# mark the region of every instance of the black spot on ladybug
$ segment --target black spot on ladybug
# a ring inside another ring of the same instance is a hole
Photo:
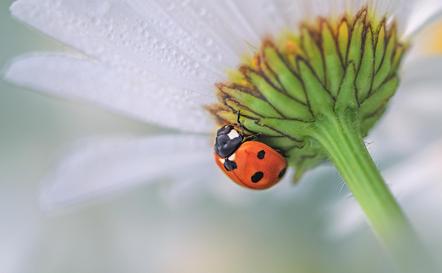
[[[233,161],[231,161],[227,159],[226,159],[224,163],[224,166],[227,171],[232,171],[237,168],[237,164]]]
[[[281,170],[278,176],[278,178],[281,178],[285,175],[287,168],[283,168],[285,169]]]
[[[251,177],[251,181],[254,183],[257,183],[258,182],[263,178],[264,174],[263,172],[259,171],[257,172]]]
[[[265,151],[263,150],[262,150],[258,152],[257,155],[258,159],[264,159],[265,155]]]

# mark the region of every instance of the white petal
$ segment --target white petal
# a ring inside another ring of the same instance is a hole
[[[150,17],[146,17],[133,1],[113,0],[18,0],[10,7],[13,15],[23,21],[105,63],[118,69],[129,70],[141,77],[160,77],[174,85],[209,92],[214,82],[223,77],[224,61],[228,62],[227,53],[219,48],[210,48],[214,43],[196,44],[191,35],[186,34],[177,22],[173,21],[168,22],[164,20],[163,12],[154,4],[148,5]],[[204,35],[193,29],[194,35]],[[213,56],[214,52],[218,52],[221,57]]]
[[[415,60],[412,62],[406,64],[401,74],[401,85],[409,89],[418,88],[422,85],[428,86],[439,87],[442,81],[441,77],[442,75],[442,56],[432,56]]]
[[[159,28],[160,32],[168,34],[168,39],[177,39],[176,43],[183,46],[186,52],[191,51],[193,47],[203,47],[206,54],[202,56],[210,66],[215,65],[211,62],[219,63],[222,71],[237,65],[240,57],[244,52],[246,42],[251,42],[250,34],[243,25],[239,24],[232,14],[226,11],[226,2],[209,0],[207,1],[196,1],[192,0],[188,1],[164,0],[158,1],[146,0],[130,0],[130,5],[140,12],[144,18],[148,18],[154,22],[156,28]],[[155,12],[152,12],[152,6],[155,6]]]
[[[155,1],[154,0],[17,0],[11,7],[12,14],[23,21],[62,41],[79,49],[88,54],[113,65],[135,68],[142,73],[150,74],[154,73],[176,84],[183,84],[192,88],[208,88],[207,83],[211,83],[223,76],[225,69],[236,66],[240,56],[249,49],[258,46],[264,36],[277,34],[284,29],[297,30],[299,22],[322,16],[337,16],[346,11],[353,12],[368,4],[381,16],[385,14],[403,16],[409,4],[399,0],[353,0],[304,0],[300,1],[280,0],[229,0],[225,1],[209,0],[205,1],[191,0],[184,1],[170,0]]]
[[[96,103],[114,111],[120,112],[135,118],[165,126],[196,132],[207,132],[211,130],[214,124],[207,112],[203,109],[203,105],[213,102],[214,98],[208,95],[202,95],[183,89],[174,88],[165,83],[156,81],[150,78],[137,78],[137,75],[114,70],[101,63],[94,62],[89,59],[62,54],[41,54],[18,59],[10,66],[5,75],[6,79],[27,87],[38,89],[57,96],[84,100]]]
[[[205,136],[173,135],[162,135],[145,138],[124,138],[90,139],[79,143],[68,156],[64,159],[56,170],[47,180],[47,185],[44,189],[42,196],[42,205],[48,209],[78,202],[98,195],[128,188],[141,183],[148,182],[152,183],[167,179],[177,183],[190,178],[197,180],[205,179],[211,180],[206,171],[208,164],[212,164],[212,150],[209,139]]]
[[[407,25],[404,32],[404,36],[407,37],[414,35],[430,23],[439,18],[440,19],[442,15],[442,0],[415,0],[411,2],[410,8],[411,10],[410,15],[407,21]]]

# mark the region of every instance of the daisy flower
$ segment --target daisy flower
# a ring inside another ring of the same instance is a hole
[[[440,13],[442,1],[374,1],[284,1],[152,1],[130,0],[89,1],[57,0],[18,0],[11,7],[12,14],[20,20],[65,43],[70,49],[64,52],[36,53],[15,60],[6,72],[6,78],[15,83],[58,96],[92,102],[112,110],[149,123],[177,130],[172,133],[137,139],[98,139],[85,141],[65,159],[49,179],[51,183],[43,194],[46,205],[74,202],[81,199],[141,182],[154,181],[166,176],[185,184],[221,178],[213,163],[213,148],[214,130],[220,126],[240,121],[244,136],[253,136],[283,154],[291,168],[296,169],[295,180],[327,159],[335,165],[362,207],[377,234],[396,249],[404,247],[395,233],[413,236],[405,218],[367,152],[362,140],[383,115],[399,85],[399,69],[413,66],[411,60],[403,63],[403,56],[410,47],[417,32]]]

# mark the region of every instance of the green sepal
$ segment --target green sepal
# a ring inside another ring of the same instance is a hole
[[[335,110],[337,112],[344,111],[347,109],[356,109],[358,104],[356,96],[355,87],[355,76],[356,78],[355,66],[351,61],[347,66],[344,77],[341,84],[337,98],[336,97]]]
[[[358,68],[360,64],[362,55],[362,53],[361,48],[362,50],[363,34],[365,25],[366,15],[366,11],[361,13],[360,13],[357,18],[353,25],[353,27],[351,31],[351,37],[349,46],[348,59],[349,62],[353,62],[356,66]]]
[[[388,80],[377,90],[361,104],[361,107],[359,111],[362,118],[363,117],[370,116],[376,112],[387,103],[389,99],[393,96],[396,91],[399,84],[399,80],[396,75]]]
[[[338,33],[337,40],[339,47],[340,52],[340,56],[342,59],[343,63],[347,63],[348,47],[350,34],[348,21],[344,18],[340,23],[338,27]]]
[[[282,86],[286,90],[287,94],[300,101],[304,103],[307,103],[306,97],[303,89],[301,80],[298,77],[289,67],[277,50],[272,44],[266,43],[264,46],[263,53],[264,61],[277,76]]]
[[[321,24],[322,34],[322,38],[324,54],[324,60],[326,69],[327,81],[327,86],[334,97],[337,95],[344,71],[343,72],[343,67],[338,50],[337,45],[330,26],[326,21],[322,21]]]
[[[369,93],[373,81],[374,73],[374,50],[373,33],[371,27],[368,27],[366,31],[365,41],[363,53],[360,66],[357,74],[356,85],[357,88],[359,101],[361,101],[367,97]]]
[[[259,118],[259,114],[256,113],[251,110],[247,107],[238,103],[238,102],[234,100],[229,98],[225,98],[224,101],[225,105],[234,112],[236,113],[240,112],[241,114],[242,115],[256,119]]]
[[[391,74],[392,68],[392,64],[394,51],[397,44],[397,42],[396,31],[392,31],[392,33],[388,40],[387,46],[386,48],[384,57],[380,67],[378,71],[376,72],[373,83],[373,89],[376,90],[385,80]]]
[[[268,136],[276,137],[281,136],[281,134],[270,128],[258,124],[256,119],[250,118],[252,117],[247,117],[241,114],[240,120],[241,124],[247,131],[251,133],[254,132],[260,132],[260,134]],[[217,111],[217,116],[222,119],[226,121],[230,124],[236,124],[237,122],[237,114],[227,110],[219,110],[221,111]]]
[[[260,59],[259,63],[259,67],[261,70],[266,79],[270,82],[269,83],[277,89],[280,90],[284,90],[284,86],[281,83],[277,74],[269,67],[265,61],[263,63]]]
[[[290,137],[297,140],[301,140],[310,134],[311,124],[307,122],[287,119],[273,118],[261,118],[257,123],[263,126],[269,127],[279,132],[283,135]]]
[[[300,147],[295,147],[285,153],[289,160],[291,166],[295,168],[296,172],[292,180],[295,183],[297,183],[307,171],[314,168],[326,160],[326,156],[323,151],[321,147],[315,142],[307,140],[304,146]]]
[[[329,113],[333,111],[333,106],[334,102],[329,92],[325,88],[315,74],[310,66],[301,58],[299,58],[297,64],[298,62],[299,71],[302,78],[304,82],[304,85],[307,96],[312,112],[316,116]]]
[[[272,136],[274,137],[268,136],[263,136],[265,137],[260,137],[258,138],[259,140],[276,149],[284,151],[287,151],[293,148],[297,147],[299,148],[303,146],[303,142],[294,140],[285,136]]]
[[[367,136],[369,132],[377,123],[381,117],[382,117],[386,110],[386,107],[384,106],[382,107],[381,107],[374,113],[369,116],[366,116],[366,117],[362,119],[361,126],[361,134],[363,137]]]
[[[302,48],[304,51],[312,66],[316,72],[319,78],[322,82],[325,82],[324,63],[323,65],[322,53],[317,43],[313,37],[312,37],[310,32],[307,26],[303,26],[301,30],[301,40]]]
[[[375,58],[375,71],[378,71],[382,62],[385,53],[386,43],[386,25],[385,21],[382,21],[377,32],[376,39]]]
[[[407,49],[407,46],[405,45],[400,45],[396,48],[393,59],[393,64],[392,71],[396,71],[398,70],[404,54]]]
[[[242,91],[238,88],[233,88],[223,85],[218,85],[218,89],[223,93],[233,100],[237,102],[242,105],[247,106],[247,108],[260,115],[265,115],[271,117],[283,117],[275,109],[271,104],[249,93],[251,92]]]
[[[267,81],[263,76],[248,68],[243,68],[243,72],[250,81],[260,92],[265,99],[284,117],[302,120],[310,120],[313,118],[306,105],[296,100],[278,90]]]

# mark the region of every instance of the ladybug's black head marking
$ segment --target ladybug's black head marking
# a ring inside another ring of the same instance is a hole
[[[215,151],[219,156],[223,158],[227,158],[235,152],[241,144],[245,138],[241,134],[236,131],[232,125],[226,125],[219,129],[217,132],[216,140],[214,145]]]

